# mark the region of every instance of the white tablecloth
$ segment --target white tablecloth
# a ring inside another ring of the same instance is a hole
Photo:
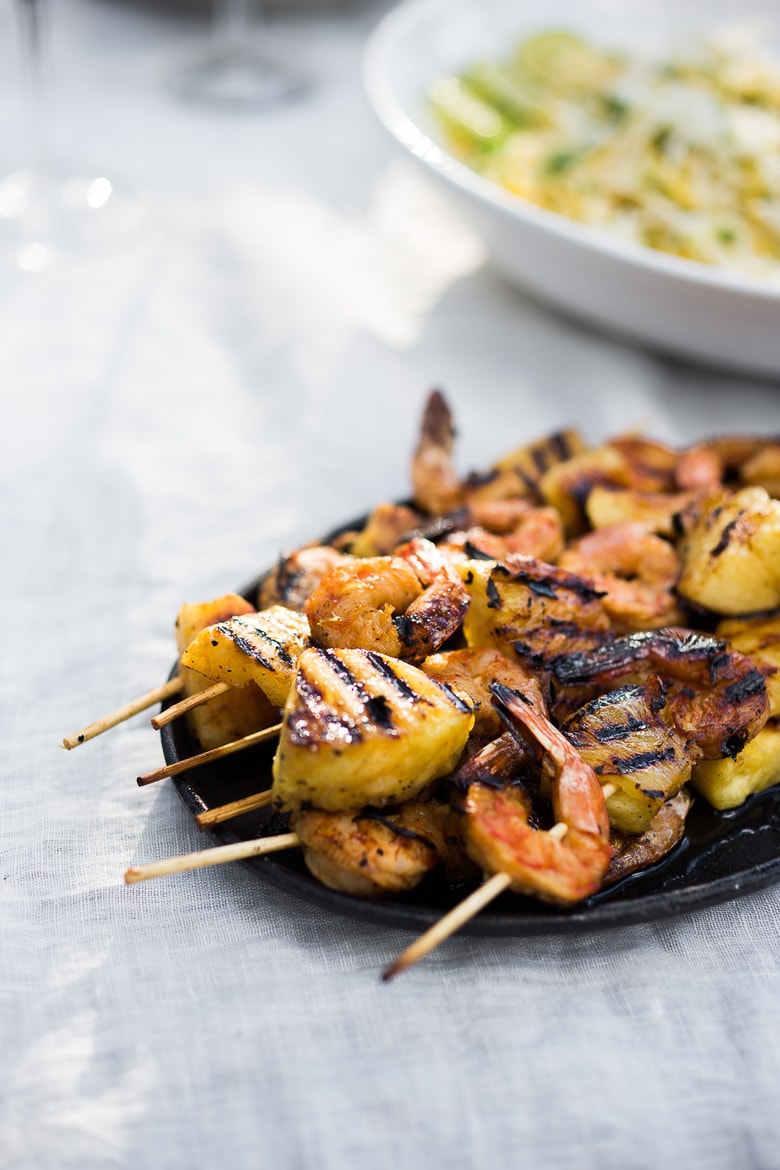
[[[433,384],[446,388],[457,414],[463,470],[552,427],[578,423],[591,439],[630,426],[682,441],[713,430],[777,428],[778,387],[672,364],[564,321],[512,290],[483,266],[481,247],[423,178],[395,154],[367,111],[358,80],[361,44],[378,12],[363,10],[272,23],[278,51],[293,51],[318,84],[308,99],[263,115],[224,116],[177,102],[165,85],[204,32],[184,13],[64,0],[55,9],[56,140],[64,157],[89,156],[111,175],[146,191],[148,219],[132,240],[95,254],[58,258],[40,275],[4,272],[0,282],[2,377],[2,743],[0,969],[0,1165],[11,1170],[121,1168],[417,1168],[775,1168],[780,1166],[778,889],[687,917],[595,935],[507,940],[456,937],[396,984],[381,985],[378,971],[410,940],[406,934],[333,916],[263,884],[241,866],[124,887],[124,867],[204,844],[169,785],[139,791],[133,778],[161,760],[158,738],[142,717],[67,755],[57,746],[62,736],[165,678],[173,657],[171,623],[180,604],[236,588],[287,548],[380,500],[406,493],[408,460],[424,395]],[[0,8],[0,140],[5,170],[19,146],[12,11]]]

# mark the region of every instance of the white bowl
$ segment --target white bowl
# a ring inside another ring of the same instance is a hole
[[[534,30],[564,27],[602,44],[647,49],[672,47],[686,36],[704,33],[719,25],[750,20],[760,26],[762,43],[770,42],[780,59],[780,7],[772,0],[708,0],[706,5],[697,0],[406,0],[380,23],[368,42],[364,62],[364,83],[372,107],[393,138],[455,197],[485,239],[492,261],[510,280],[571,313],[665,351],[715,364],[771,375],[780,373],[780,286],[643,247],[547,211],[508,192],[462,165],[444,149],[427,103],[427,89],[436,78],[459,70],[479,57],[505,57],[520,40]]]

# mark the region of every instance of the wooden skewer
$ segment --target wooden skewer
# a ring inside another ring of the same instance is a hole
[[[282,727],[280,723],[251,734],[240,739],[158,769],[137,777],[138,786],[144,786],[191,769],[196,768],[250,747],[254,746],[278,735]]]
[[[179,716],[225,693],[232,688],[229,684],[221,682],[194,694],[168,708],[157,716],[153,717],[151,721],[153,727],[158,730],[172,721]]]
[[[271,790],[267,790],[242,799],[209,809],[196,815],[196,824],[202,829],[210,826],[239,816],[245,813],[267,806],[271,803],[272,795]]]
[[[506,873],[497,873],[438,921],[405,950],[397,959],[386,968],[382,975],[382,980],[386,982],[396,977],[424,957],[458,930],[511,884],[511,878]]]
[[[77,733],[64,737],[62,745],[65,749],[70,750],[114,727],[146,709],[179,693],[183,685],[182,679],[178,676],[157,687],[106,716],[92,723]]]
[[[289,833],[267,838],[261,838],[213,848],[177,856],[137,867],[131,867],[125,873],[124,878],[125,884],[132,884],[149,879],[221,864],[274,852],[298,847],[300,843],[298,835],[294,833]]]
[[[419,961],[464,925],[481,910],[511,885],[511,879],[507,873],[497,873],[492,876],[416,940],[382,973],[382,980],[386,982],[391,980]],[[562,840],[570,828],[566,823],[558,822],[549,831],[549,836]]]

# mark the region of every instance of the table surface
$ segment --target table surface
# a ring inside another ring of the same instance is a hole
[[[168,784],[139,791],[133,778],[160,761],[160,741],[142,717],[66,756],[60,738],[166,677],[173,658],[172,621],[181,602],[219,595],[250,578],[285,549],[408,489],[408,461],[424,395],[434,384],[446,389],[458,417],[460,466],[479,466],[512,445],[569,422],[593,438],[634,426],[676,441],[719,430],[778,430],[778,387],[667,361],[566,321],[507,286],[485,266],[480,243],[375,126],[360,89],[360,51],[379,8],[273,12],[268,47],[294,58],[315,82],[308,98],[264,114],[226,115],[180,102],[168,84],[203,40],[206,26],[186,10],[61,0],[53,10],[53,141],[65,161],[91,160],[125,189],[143,191],[147,217],[134,236],[94,251],[54,256],[48,271],[14,275],[7,263],[0,278],[3,435],[2,480],[3,760],[0,944],[0,1163],[14,1170],[121,1167],[417,1168],[422,1167],[776,1168],[780,1162],[777,888],[683,918],[587,936],[520,939],[454,938],[396,984],[382,986],[378,972],[410,939],[403,933],[339,918],[264,885],[240,866],[125,888],[124,867],[204,844]],[[12,10],[0,7],[0,160],[7,171],[23,148]]]

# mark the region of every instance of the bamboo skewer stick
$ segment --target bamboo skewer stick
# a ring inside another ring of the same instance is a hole
[[[505,873],[498,873],[493,875],[411,944],[382,974],[382,980],[388,982],[422,959],[464,925],[481,910],[511,885],[511,877]],[[561,840],[566,836],[569,826],[563,822],[558,822],[549,831],[549,836]]]
[[[251,734],[240,739],[147,773],[137,777],[137,785],[144,786],[191,769],[202,766],[275,737],[279,734],[282,724],[280,723]]]
[[[177,676],[166,683],[153,689],[104,717],[90,724],[78,732],[63,738],[62,745],[65,749],[70,750],[114,727],[146,709],[179,693],[183,685],[183,680]]]
[[[388,982],[423,958],[464,925],[482,909],[511,885],[511,879],[506,873],[497,873],[455,907],[417,939],[392,963],[386,968],[382,975],[382,981]]]
[[[206,810],[196,815],[195,819],[199,828],[203,829],[208,827],[239,816],[245,813],[267,806],[271,803],[272,795],[271,789],[248,797]]]
[[[127,885],[154,878],[193,870],[298,847],[300,843],[299,836],[293,832],[272,837],[250,840],[181,855],[129,869],[124,873],[124,880]]]
[[[230,684],[220,682],[202,691],[197,692],[165,710],[151,720],[152,726],[158,731],[179,716],[225,693],[231,689]]]

